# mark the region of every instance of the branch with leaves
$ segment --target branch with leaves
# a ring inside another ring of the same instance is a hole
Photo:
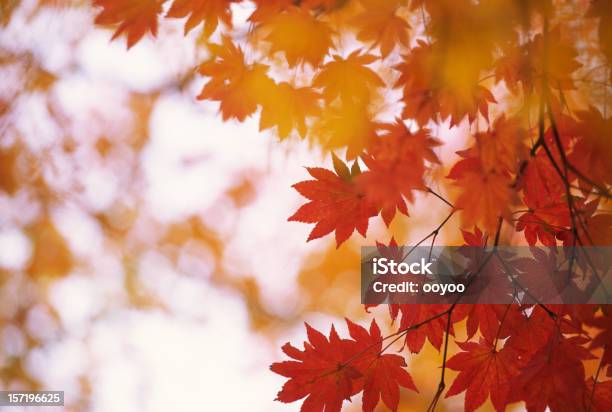
[[[275,131],[280,139],[308,139],[331,156],[333,168],[307,167],[311,179],[292,185],[307,200],[288,220],[314,225],[306,241],[333,234],[338,248],[356,232],[366,238],[371,221],[380,217],[387,228],[398,217],[410,222],[409,209],[421,192],[425,203],[437,199],[451,209],[444,219],[402,256],[404,260],[415,248],[431,239],[431,251],[453,217],[459,218],[465,245],[483,247],[493,238],[493,248],[471,280],[488,264],[506,264],[502,258],[494,260],[504,224],[507,243],[571,247],[572,253],[556,271],[572,280],[579,270],[588,283],[600,279],[601,264],[577,247],[609,245],[612,240],[612,216],[609,203],[612,178],[612,121],[607,115],[611,14],[605,1],[569,4],[522,2],[328,0],[243,2],[226,0],[95,0],[99,10],[96,23],[115,27],[114,37],[126,36],[128,47],[133,47],[147,34],[157,35],[159,23],[168,19],[184,18],[185,33],[199,29],[210,56],[197,68],[205,83],[197,99],[217,101],[222,119],[242,121],[258,113],[260,130]],[[287,343],[282,349],[291,360],[274,363],[270,369],[288,379],[276,398],[283,403],[303,400],[301,411],[340,411],[344,401],[363,392],[363,411],[372,411],[380,401],[391,410],[399,409],[401,388],[417,391],[404,356],[385,352],[403,338],[402,347],[417,355],[427,341],[442,353],[440,381],[428,409],[435,410],[446,390],[449,370],[458,371],[445,396],[465,394],[465,410],[477,410],[489,396],[497,412],[521,400],[529,411],[610,410],[611,380],[600,381],[604,369],[612,377],[612,319],[607,305],[543,305],[510,266],[505,268],[515,292],[534,297],[531,305],[466,305],[457,300],[450,305],[388,305],[391,321],[399,320],[397,330],[384,338],[374,318],[368,330],[347,319],[349,338],[341,338],[333,326],[327,337],[307,324],[303,351]],[[440,153],[450,142],[450,129],[468,142],[453,165]],[[448,349],[456,326],[465,320],[466,342],[456,342],[461,351],[453,356]],[[242,28],[234,17],[234,7],[252,7]],[[585,362],[600,358],[594,378],[585,377]],[[393,236],[389,247],[398,248]]]

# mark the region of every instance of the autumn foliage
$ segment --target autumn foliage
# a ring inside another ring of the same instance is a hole
[[[197,69],[204,85],[198,99],[216,101],[223,120],[258,116],[260,130],[274,130],[280,139],[308,139],[330,155],[332,168],[315,165],[306,169],[311,178],[292,185],[306,201],[288,220],[314,225],[307,241],[334,234],[338,248],[355,232],[365,237],[372,221],[379,218],[389,227],[395,219],[410,219],[410,208],[420,195],[424,202],[444,202],[450,215],[425,238],[434,241],[448,220],[460,218],[465,244],[474,246],[516,244],[555,246],[608,246],[612,240],[612,216],[609,203],[612,178],[612,123],[607,106],[612,54],[612,3],[602,0],[575,2],[550,1],[318,0],[256,0],[240,31],[234,13],[243,2],[220,0],[97,0],[97,24],[113,26],[115,37],[124,36],[131,48],[147,34],[156,36],[160,19],[183,19],[185,34],[199,27],[210,56]],[[368,330],[346,319],[348,334],[343,337],[333,326],[327,336],[307,324],[303,350],[288,343],[281,348],[289,359],[272,364],[272,371],[288,379],[276,397],[280,402],[302,402],[301,411],[338,411],[360,393],[364,411],[373,411],[379,404],[398,411],[402,391],[419,391],[406,366],[428,343],[441,352],[441,381],[429,407],[433,411],[441,398],[463,394],[465,411],[474,411],[490,399],[495,410],[502,411],[515,402],[523,402],[528,411],[606,411],[612,409],[612,313],[608,305],[455,305],[389,305],[393,332],[384,338],[379,327],[383,320],[372,320]],[[453,159],[442,161],[436,149],[450,143],[442,129],[461,135],[466,143]],[[466,327],[466,341],[457,341],[459,352],[450,354],[448,344],[458,327]],[[572,258],[567,272],[580,271],[580,276],[592,276],[589,265],[574,265]],[[402,354],[388,352],[394,343],[401,345]],[[586,362],[595,363],[595,374],[587,373]]]

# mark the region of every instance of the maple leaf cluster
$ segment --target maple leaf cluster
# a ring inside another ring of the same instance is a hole
[[[447,218],[422,241],[433,239],[453,216],[461,215],[461,224],[465,243],[472,246],[499,245],[502,227],[513,228],[509,243],[551,246],[608,246],[612,238],[612,216],[609,205],[612,176],[612,121],[607,113],[612,43],[612,6],[604,0],[570,3],[552,1],[388,0],[254,0],[241,31],[234,10],[247,2],[223,0],[93,0],[99,11],[95,23],[114,26],[114,38],[124,35],[130,48],[148,33],[156,37],[161,19],[184,19],[185,34],[199,26],[210,56],[197,68],[205,83],[197,99],[217,101],[222,119],[241,121],[259,114],[259,129],[274,130],[280,139],[294,138],[309,139],[330,154],[333,168],[307,167],[311,179],[292,185],[307,200],[288,220],[313,224],[308,241],[333,233],[338,247],[356,231],[365,238],[371,219],[380,216],[387,228],[398,214],[407,216],[418,191],[427,195],[426,201],[443,201],[451,210]],[[612,410],[612,380],[601,380],[612,375],[612,313],[608,305],[468,305],[459,303],[444,305],[389,305],[390,319],[397,322],[397,331],[383,338],[375,320],[368,331],[347,319],[350,338],[341,338],[333,327],[328,338],[308,325],[303,351],[287,343],[282,350],[293,360],[272,364],[273,371],[289,379],[277,396],[282,403],[303,400],[302,411],[340,411],[344,401],[363,393],[363,410],[372,411],[381,400],[391,411],[398,408],[401,388],[416,390],[403,356],[387,354],[386,339],[401,340],[408,352],[419,353],[427,342],[443,353],[441,385],[432,402],[432,410],[445,391],[445,369],[458,371],[445,396],[465,394],[465,410],[477,410],[489,397],[495,409],[502,412],[511,403],[523,401],[529,411]],[[439,131],[452,129],[468,143],[454,160],[442,162],[441,148],[451,140]],[[550,255],[541,255],[530,261],[515,261],[514,269],[529,283],[528,272],[548,270]],[[465,322],[466,341],[457,343],[461,352],[450,356],[447,345],[460,322]],[[571,258],[564,273],[573,279],[575,266],[595,272],[599,264]],[[586,376],[585,363],[595,358],[600,365],[595,376]],[[451,194],[448,200],[430,187],[442,187]],[[528,291],[539,297],[537,286]],[[389,247],[400,249],[393,240]]]
[[[287,343],[282,349],[293,361],[274,363],[271,370],[289,379],[278,395],[277,400],[288,402],[306,398],[302,406],[303,411],[339,410],[344,400],[350,401],[354,395],[363,392],[363,411],[371,411],[379,399],[377,386],[367,385],[369,376],[380,376],[382,386],[388,393],[381,392],[381,400],[392,411],[398,410],[397,387],[418,391],[416,385],[408,374],[404,359],[396,360],[395,371],[378,370],[385,356],[399,356],[384,353],[391,346],[382,343],[401,340],[401,350],[419,354],[427,341],[439,351],[443,349],[445,361],[442,367],[459,372],[445,393],[446,398],[465,393],[464,406],[465,411],[476,411],[489,398],[496,411],[503,411],[512,403],[523,401],[528,411],[609,410],[612,380],[600,382],[586,375],[584,362],[599,358],[598,375],[612,376],[612,357],[610,352],[612,316],[608,305],[529,305],[455,304],[388,304],[391,320],[400,319],[397,331],[385,337],[381,336],[378,326],[372,321],[369,335],[362,328],[347,320],[351,340],[341,340],[333,326],[328,339],[306,324],[309,342],[305,342],[303,353]],[[466,326],[466,341],[456,341],[460,351],[446,360],[449,336],[454,336],[454,326],[463,321]],[[484,244],[483,231],[463,232],[467,246],[480,246]],[[390,246],[378,245],[384,255],[402,255],[402,250],[393,240]],[[433,408],[445,387],[443,371],[440,389],[432,404]],[[313,342],[324,342],[327,349],[315,350],[324,346]]]
[[[288,343],[282,347],[283,352],[294,360],[275,363],[271,366],[271,370],[290,379],[278,394],[277,399],[283,402],[291,402],[306,397],[302,409],[311,410],[340,411],[344,400],[350,400],[351,396],[363,391],[363,411],[373,411],[380,400],[391,409],[396,410],[399,403],[399,387],[417,390],[410,375],[405,369],[406,363],[402,356],[394,354],[380,354],[383,342],[380,330],[376,322],[372,321],[369,330],[346,319],[351,339],[341,339],[333,326],[328,338],[306,323],[308,342],[304,342],[304,350],[300,350]]]
[[[221,42],[207,42],[210,58],[199,66],[199,73],[208,79],[198,99],[218,101],[222,119],[243,121],[260,110],[260,130],[275,129],[281,139],[293,134],[319,142],[326,149],[345,150],[347,160],[356,161],[367,168],[359,176],[343,177],[330,187],[328,178],[309,184],[310,203],[289,219],[314,224],[309,241],[334,231],[339,246],[355,229],[365,237],[369,219],[379,214],[388,226],[396,213],[408,214],[407,203],[414,201],[414,190],[427,190],[426,181],[433,167],[442,165],[432,149],[442,143],[426,127],[448,123],[451,128],[466,121],[476,126],[473,146],[458,153],[461,157],[446,177],[456,185],[456,209],[463,210],[464,227],[479,226],[493,233],[499,216],[517,225],[529,244],[574,244],[576,232],[605,223],[602,236],[609,234],[610,217],[597,214],[600,195],[605,194],[611,178],[607,161],[612,154],[606,139],[610,132],[610,122],[595,105],[567,114],[566,94],[578,88],[573,75],[581,66],[577,49],[560,23],[551,28],[524,29],[530,18],[555,20],[554,7],[544,4],[530,6],[511,1],[477,4],[467,1],[338,1],[258,1],[247,20],[252,39],[240,45],[231,37],[234,22],[232,7],[241,2],[225,0],[97,0],[93,3],[101,8],[95,23],[117,26],[114,37],[125,34],[130,48],[148,32],[156,36],[160,18],[186,18],[185,33],[201,24],[204,37],[221,32]],[[528,112],[531,95],[547,99],[547,111],[557,117],[557,125],[547,122],[541,136],[525,119],[524,113],[501,113],[490,120],[489,110],[504,98],[522,98]],[[401,91],[395,123],[378,121],[380,107],[393,90]],[[342,217],[333,211],[321,212],[322,207],[334,207],[338,189],[345,195],[341,203],[348,206]],[[576,11],[605,20],[600,5]],[[353,52],[343,52],[343,35],[354,35]],[[276,74],[284,68],[301,74],[284,79]],[[411,24],[418,17],[422,17],[423,32],[419,34]],[[563,182],[581,189],[579,196],[567,192]],[[563,140],[564,157],[560,159],[556,140]],[[570,230],[572,221],[580,220],[584,227]],[[515,221],[512,210],[528,210]],[[505,88],[505,95],[492,92],[501,83]],[[602,50],[606,51],[607,37],[600,36]],[[488,123],[487,129],[478,126],[479,118]],[[567,174],[562,169],[561,159],[570,167]],[[529,154],[528,142],[538,141]],[[589,193],[597,196],[587,201]]]

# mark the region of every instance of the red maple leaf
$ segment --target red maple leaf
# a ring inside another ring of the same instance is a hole
[[[559,333],[555,332],[555,336],[545,342],[524,367],[522,367],[520,373],[512,382],[513,391],[510,401],[525,400],[528,412],[544,412],[548,407],[552,412],[581,410],[586,392],[584,365],[581,361],[594,358],[582,345],[586,342],[585,338],[579,337],[565,338]]]
[[[573,279],[577,277],[574,271],[571,274],[567,269],[559,267],[559,257],[556,248],[547,249],[546,248],[530,248],[531,255],[527,255],[512,259],[509,263],[512,267],[514,273],[518,274],[518,282],[525,288],[530,291],[530,299],[537,301],[551,301],[559,299],[565,296],[564,293],[570,293],[575,289],[572,285]]]
[[[292,185],[296,190],[310,201],[299,208],[288,220],[309,223],[317,223],[308,237],[308,241],[322,237],[334,231],[338,248],[356,230],[365,237],[367,231],[369,218],[376,215],[376,211],[354,183],[354,176],[358,173],[351,173],[343,162],[334,157],[334,165],[338,174],[323,168],[307,168],[308,173],[316,180],[303,181]]]
[[[557,134],[550,126],[543,134],[541,144],[542,148],[529,158],[524,171],[518,182],[518,188],[523,190],[526,205],[533,211],[557,206],[562,201],[566,202],[565,183],[559,173],[558,169],[564,163],[557,146],[557,135],[559,138],[559,142],[565,153],[569,151],[576,136],[577,124],[575,120],[569,116],[562,114],[559,109],[553,106],[553,114],[557,127]],[[561,213],[544,210],[542,214],[544,219],[548,216]],[[568,173],[568,179],[570,183],[577,177],[572,173]]]
[[[475,225],[473,233],[462,229],[461,231],[466,245],[469,246],[486,246],[486,240],[482,231]]]
[[[594,380],[591,378],[586,380],[585,403],[585,409],[594,412],[608,412],[612,403],[612,379],[604,382],[597,382],[593,391],[593,386]]]
[[[381,129],[387,132],[376,139],[366,155],[362,157],[369,170],[362,173],[358,179],[358,183],[364,192],[369,201],[382,211],[382,218],[388,226],[395,215],[396,209],[408,216],[406,201],[413,202],[413,190],[425,190],[424,176],[428,169],[425,160],[431,164],[440,164],[439,160],[433,149],[442,143],[431,136],[428,129],[420,129],[417,133],[412,133],[401,119],[396,119],[396,123],[381,125]]]
[[[458,305],[456,310],[467,312],[467,321],[466,326],[467,334],[467,338],[470,339],[475,335],[477,330],[479,329],[482,336],[487,340],[491,342],[495,339],[499,329],[500,323],[500,318],[503,317],[506,307],[505,305],[481,304],[474,304],[470,305]],[[503,338],[508,336],[507,330],[502,329],[503,335],[499,337]]]
[[[274,363],[270,368],[273,372],[289,378],[277,396],[277,400],[285,403],[289,403],[306,397],[301,408],[302,412],[317,411],[339,412],[344,400],[350,400],[351,396],[358,392],[359,388],[353,385],[353,380],[358,378],[362,375],[353,366],[344,364],[356,353],[355,341],[340,338],[332,324],[329,339],[306,323],[308,342],[304,342],[304,350],[299,350],[287,342],[282,348],[283,352],[294,360]]]
[[[414,353],[420,352],[424,344],[426,339],[437,349],[439,350],[442,344],[443,338],[446,329],[447,319],[446,315],[434,319],[407,333],[405,342],[409,350]],[[400,329],[405,329],[425,321],[443,312],[448,309],[449,305],[445,304],[401,304],[398,308],[402,315],[400,322]],[[455,322],[462,318],[453,316],[452,321]],[[452,324],[450,328],[450,333],[454,336]]]
[[[523,213],[519,218],[516,228],[518,232],[524,231],[525,238],[530,246],[534,246],[538,240],[545,246],[556,246],[556,237],[562,233],[570,219],[569,211],[567,203],[564,199],[558,199],[555,203],[551,202],[549,205],[538,208],[532,208],[528,202],[526,197],[525,202],[530,209],[530,211]]]
[[[456,185],[460,188],[460,193],[455,202],[455,207],[462,210],[464,224],[471,226],[479,222],[488,233],[494,233],[500,216],[509,220],[511,216],[510,208],[513,198],[513,193],[510,188],[511,181],[507,173],[486,170],[480,158],[474,155],[473,151],[467,150],[458,153],[465,158],[456,163],[450,171],[447,178],[454,180]]]
[[[520,187],[523,191],[525,204],[530,210],[520,216],[517,226],[518,231],[525,231],[525,237],[530,245],[535,245],[538,239],[546,246],[556,246],[555,237],[565,229],[570,223],[570,216],[565,195],[564,182],[559,176],[553,165],[546,155],[545,151],[541,150],[534,157],[530,158],[520,182]],[[558,165],[560,159],[554,159]],[[553,138],[547,135],[547,140]]]
[[[539,350],[550,338],[555,329],[555,323],[547,313],[540,307],[536,305],[528,316],[517,316],[517,320],[513,326],[512,333],[505,345],[506,346],[516,351],[520,359],[527,359]]]
[[[341,339],[332,325],[329,338],[306,324],[308,339],[302,351],[287,343],[282,348],[285,353],[294,360],[274,363],[270,366],[272,371],[289,378],[277,396],[277,400],[287,403],[306,398],[300,410],[304,412],[340,411],[344,399],[349,400],[351,396],[363,390],[363,412],[372,412],[380,400],[393,411],[397,411],[399,400],[399,387],[417,391],[412,378],[405,368],[406,362],[402,356],[394,354],[382,354],[383,339],[378,325],[373,319],[368,330],[346,319],[351,339]]]
[[[506,349],[496,350],[491,342],[480,338],[479,343],[471,342],[456,342],[463,351],[455,355],[447,361],[447,366],[451,369],[460,371],[445,397],[453,396],[465,391],[465,411],[470,412],[475,410],[484,403],[489,395],[494,406],[497,411],[504,411],[510,390],[510,380],[518,373],[516,356],[513,352]]]
[[[363,390],[363,412],[373,412],[380,399],[391,411],[397,411],[399,400],[399,386],[419,392],[416,387],[410,375],[406,370],[406,362],[402,356],[394,354],[381,354],[383,342],[379,327],[373,319],[370,325],[369,332],[361,326],[354,323],[347,319],[350,336],[357,342],[357,353],[366,353],[355,362],[359,371],[364,375]]]

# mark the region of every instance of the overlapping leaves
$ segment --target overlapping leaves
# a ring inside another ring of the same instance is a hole
[[[379,214],[386,226],[400,213],[407,216],[416,191],[428,192],[432,176],[448,173],[445,180],[436,181],[452,195],[445,202],[462,216],[463,234],[467,245],[483,246],[500,235],[500,222],[520,233],[528,245],[609,245],[612,235],[612,218],[609,211],[612,154],[610,140],[611,125],[604,101],[591,98],[591,72],[603,69],[604,89],[608,88],[610,49],[610,15],[604,1],[595,1],[588,9],[570,5],[559,11],[549,2],[430,1],[254,0],[246,30],[234,31],[234,7],[244,2],[225,0],[94,0],[99,12],[95,23],[115,28],[113,38],[124,35],[130,48],[147,35],[157,36],[161,18],[183,19],[185,33],[200,29],[205,40],[220,34],[221,41],[205,41],[210,56],[198,67],[205,83],[198,98],[218,102],[222,119],[242,121],[258,113],[260,130],[273,130],[282,140],[293,136],[318,142],[326,151],[343,152],[351,167],[331,153],[334,171],[320,167],[306,168],[311,178],[293,186],[307,201],[288,220],[313,224],[308,241],[334,233],[338,247],[356,231],[365,237],[371,219]],[[460,352],[449,357],[446,367],[459,372],[445,396],[465,394],[464,409],[475,410],[489,398],[498,412],[514,401],[524,401],[528,411],[610,410],[610,381],[600,381],[612,373],[609,307],[566,307],[459,305],[389,305],[391,317],[407,352],[419,353],[427,343],[439,350],[464,318],[467,342],[458,342]],[[363,391],[363,410],[370,411],[381,403],[393,411],[398,409],[400,387],[415,391],[404,356],[388,353],[376,321],[367,330],[347,320],[350,338],[341,338],[333,327],[328,337],[306,325],[307,340],[302,351],[287,343],[282,349],[292,360],[273,364],[272,370],[289,379],[277,396],[282,403],[303,400],[302,411],[339,411],[346,400]],[[442,164],[437,148],[443,142],[433,130],[455,126],[469,144],[451,164]],[[545,293],[524,274],[552,269],[550,254],[513,264],[535,296]],[[596,381],[585,373],[584,363],[598,355],[603,372]],[[596,47],[577,40],[576,27],[592,27]],[[390,107],[396,119],[390,123],[381,113]],[[564,13],[575,13],[573,24],[563,24]],[[575,75],[584,67],[590,68],[580,78]]]

